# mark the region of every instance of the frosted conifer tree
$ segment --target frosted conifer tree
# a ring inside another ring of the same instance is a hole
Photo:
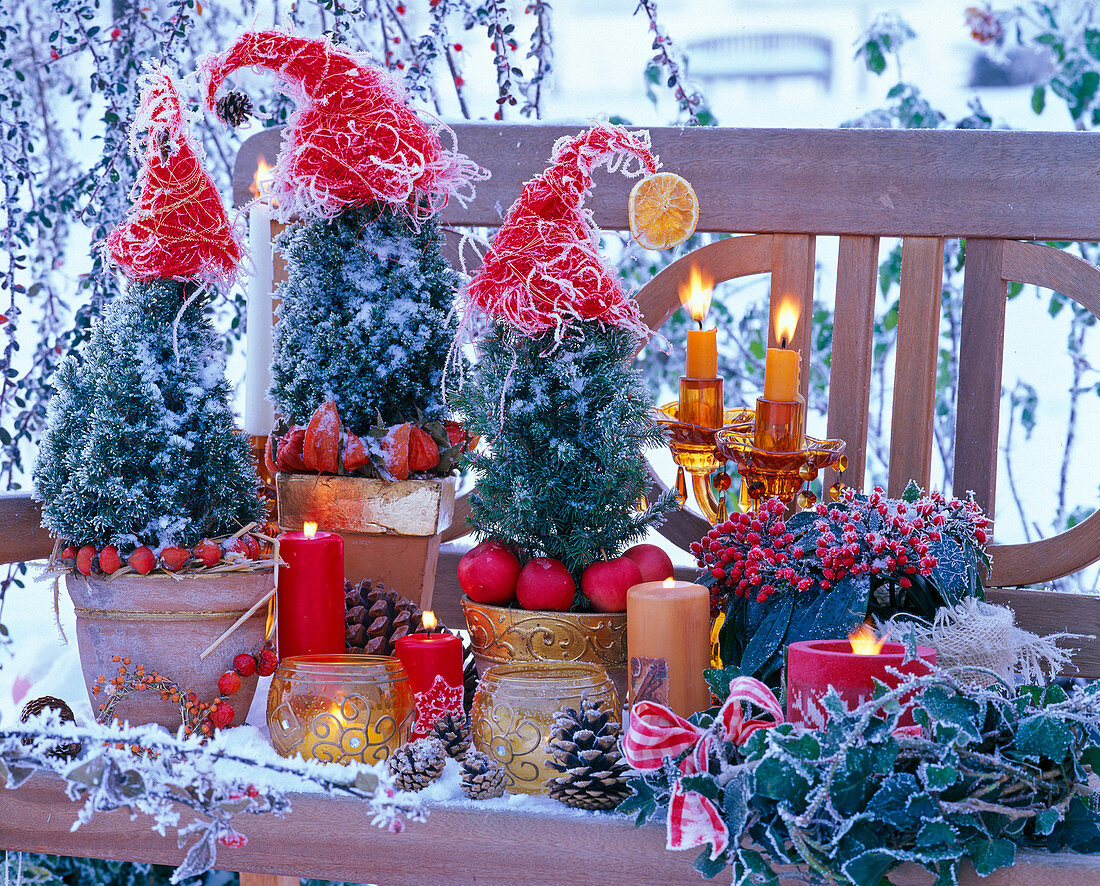
[[[479,478],[472,495],[469,522],[482,536],[517,544],[529,557],[546,556],[561,560],[578,581],[586,565],[618,555],[677,505],[670,497],[660,499],[641,512],[635,510],[648,485],[644,449],[664,444],[662,434],[649,417],[649,397],[639,371],[631,366],[636,338],[630,331],[594,322],[583,324],[583,338],[571,335],[555,347],[552,332],[529,338],[498,322],[494,334],[480,341],[481,361],[469,373],[454,406],[465,416],[468,430],[491,443],[472,460]]]
[[[106,308],[80,364],[71,357],[58,373],[48,423],[35,472],[35,494],[43,503],[43,521],[55,536],[75,546],[114,544],[124,551],[146,543],[155,550],[168,545],[194,546],[202,537],[227,535],[259,516],[258,483],[243,436],[234,433],[234,419],[216,335],[205,315],[209,292],[195,292],[195,285],[163,280],[134,283]]]
[[[272,395],[277,411],[291,423],[306,424],[317,406],[333,397],[348,431],[365,436],[381,415],[384,425],[417,420],[417,409],[429,420],[444,416],[440,391],[443,371],[458,321],[450,314],[459,279],[441,255],[442,235],[435,219],[414,222],[405,213],[377,204],[365,208],[347,209],[332,219],[295,224],[283,234],[279,245],[286,255],[288,278],[277,290],[283,304],[275,332]]]
[[[187,121],[174,80],[162,69],[145,73],[141,101],[131,133],[131,150],[142,158],[139,203],[107,239],[109,256],[131,280],[126,292],[107,306],[82,356],[66,359],[55,378],[56,390],[34,475],[35,495],[42,503],[43,522],[54,536],[74,546],[115,544],[122,552],[144,544],[156,549],[171,545],[190,547],[206,536],[227,535],[259,516],[258,481],[244,437],[235,433],[222,354],[206,313],[214,282],[231,280],[241,253],[219,197],[203,168],[201,155],[188,133]]]
[[[412,111],[398,82],[345,46],[276,29],[243,33],[227,50],[203,58],[198,65],[208,108],[219,108],[218,90],[240,68],[267,69],[297,106],[285,129],[270,188],[281,218],[295,222],[281,240],[289,277],[277,293],[283,304],[275,333],[271,396],[278,412],[288,422],[304,426],[322,403],[333,399],[346,429],[358,436],[367,436],[372,426],[394,424],[442,417],[440,383],[456,327],[449,317],[459,278],[441,257],[441,234],[435,216],[448,199],[469,199],[473,183],[488,175],[468,158],[444,146],[438,134]]]
[[[469,372],[455,403],[471,432],[488,442],[488,448],[469,460],[479,476],[467,521],[481,536],[518,545],[527,557],[547,556],[561,561],[577,580],[592,562],[618,556],[677,505],[669,494],[638,511],[637,506],[647,487],[646,448],[663,444],[662,434],[649,417],[649,397],[632,357],[646,334],[636,303],[623,292],[616,273],[597,252],[598,233],[583,206],[594,168],[602,163],[636,174],[657,171],[658,163],[648,150],[648,135],[608,125],[599,125],[574,137],[558,140],[548,169],[525,184],[466,291],[470,306],[495,320],[492,332],[479,342],[480,363]],[[637,161],[637,168],[626,170],[623,156]]]

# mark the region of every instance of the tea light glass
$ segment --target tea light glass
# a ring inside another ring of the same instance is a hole
[[[578,709],[583,698],[593,699],[616,721],[621,721],[621,708],[619,696],[606,671],[598,665],[585,663],[526,662],[493,666],[483,674],[474,699],[471,715],[472,738],[476,747],[505,767],[507,788],[510,792],[535,794],[545,792],[545,781],[560,774],[546,765],[553,758],[550,746],[556,714],[563,705]]]
[[[414,704],[412,691],[400,662],[396,658],[368,655],[319,654],[290,657],[282,660],[273,677],[268,696],[267,719],[272,745],[280,755],[347,764],[352,761],[372,764],[385,759],[399,746],[408,740]]]

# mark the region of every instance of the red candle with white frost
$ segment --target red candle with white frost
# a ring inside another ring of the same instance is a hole
[[[817,640],[796,642],[789,645],[787,667],[787,718],[790,723],[803,724],[810,728],[823,728],[828,721],[828,715],[821,702],[830,687],[835,689],[846,709],[850,711],[873,697],[875,680],[894,688],[903,680],[894,670],[904,675],[923,675],[930,672],[930,665],[936,664],[936,651],[929,647],[917,646],[918,658],[905,662],[905,645],[878,640],[870,629],[865,626],[846,640]],[[906,711],[898,722],[901,727],[913,726],[912,712]]]
[[[279,536],[279,556],[285,564],[278,567],[276,583],[278,651],[281,658],[303,655],[329,653],[341,654],[345,651],[344,586],[343,538],[335,532],[317,531],[317,523],[306,523],[302,532],[285,532]]]
[[[416,739],[428,735],[434,722],[445,713],[452,713],[458,718],[464,717],[463,696],[463,657],[462,642],[457,636],[447,633],[417,633],[395,639],[395,653],[407,674],[414,697],[415,709],[411,738]],[[435,628],[437,621],[431,611],[424,613],[422,622],[425,628]]]

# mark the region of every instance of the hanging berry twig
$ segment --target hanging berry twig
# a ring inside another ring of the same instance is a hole
[[[683,73],[684,59],[658,21],[657,0],[639,0],[634,14],[643,9],[650,23],[650,30],[654,35],[652,48],[655,52],[646,69],[646,78],[654,83],[660,82],[662,71],[666,75],[665,82],[674,95],[681,111],[688,115],[688,125],[713,125],[716,121],[700,92],[688,92],[684,84]]]
[[[543,82],[552,70],[552,37],[550,28],[551,10],[550,4],[544,0],[534,0],[525,7],[525,13],[535,17],[529,50],[526,57],[535,60],[535,69],[530,78],[521,83],[521,89],[526,101],[520,110],[522,115],[541,119],[542,114],[541,103]]]
[[[507,9],[503,0],[487,0],[486,4],[479,11],[483,20],[487,25],[487,33],[491,43],[497,75],[498,96],[496,102],[498,107],[493,119],[503,120],[504,107],[517,105],[517,100],[512,91],[513,87],[512,76],[522,76],[522,69],[513,66],[511,55],[519,47],[513,35],[515,27],[509,20]]]

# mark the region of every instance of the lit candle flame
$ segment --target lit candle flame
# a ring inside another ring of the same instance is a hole
[[[306,521],[303,526],[303,533],[308,538],[314,538],[318,529],[318,524],[315,522],[310,522]]]
[[[786,348],[793,338],[798,321],[799,313],[796,304],[791,301],[785,300],[779,305],[776,315],[776,337],[782,347]]]
[[[677,583],[675,579],[671,577],[663,580],[663,586],[667,588],[673,588]]]
[[[274,181],[274,167],[268,164],[265,157],[262,154],[258,156],[257,167],[253,182],[249,188],[250,192],[256,197],[262,196],[270,192]]]
[[[429,630],[435,629],[439,622],[433,611],[429,610],[423,613],[422,618],[422,625],[424,629]]]
[[[885,638],[878,639],[869,624],[865,623],[849,636],[849,641],[851,645],[853,654],[860,655],[874,655],[880,653],[885,642]]]
[[[692,318],[701,325],[708,313],[712,298],[714,280],[704,275],[698,267],[693,265],[691,268],[687,284],[679,287],[678,293],[682,305],[686,307]]]

